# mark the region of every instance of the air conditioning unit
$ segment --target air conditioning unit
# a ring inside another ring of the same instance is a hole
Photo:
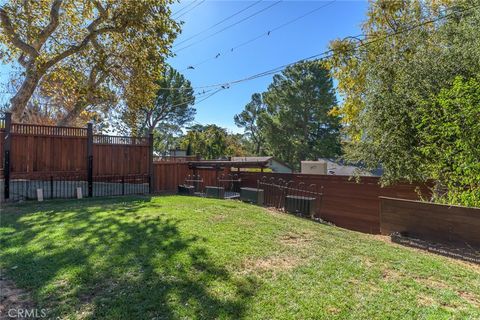
[[[178,192],[176,192],[180,195],[186,195],[193,196],[194,194],[195,187],[190,185],[179,185],[178,188]]]
[[[223,187],[207,186],[205,188],[206,197],[209,198],[213,198],[224,199],[225,197],[225,190]]]
[[[315,213],[316,207],[316,198],[310,197],[289,195],[285,197],[285,211],[290,213],[301,214],[302,216],[313,217]]]
[[[245,187],[240,189],[240,200],[242,201],[251,203],[259,205],[263,205],[264,203],[264,189],[250,188]]]

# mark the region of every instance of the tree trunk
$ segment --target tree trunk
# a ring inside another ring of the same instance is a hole
[[[29,100],[33,94],[40,80],[41,76],[39,71],[34,72],[30,71],[31,72],[27,71],[26,76],[20,88],[13,98],[10,100],[11,106],[11,110],[14,121],[20,121],[24,112],[26,107]]]
[[[87,104],[83,103],[77,103],[71,111],[67,113],[64,117],[57,122],[58,127],[59,126],[66,126],[71,125],[71,124],[79,115],[86,108]]]

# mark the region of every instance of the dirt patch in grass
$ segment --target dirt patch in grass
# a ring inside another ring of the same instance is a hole
[[[243,274],[247,273],[264,272],[269,272],[278,273],[290,270],[302,264],[304,259],[294,256],[272,256],[272,257],[249,259],[246,260],[242,263],[240,273]]]
[[[417,278],[416,281],[430,288],[438,289],[443,290],[450,290],[454,292],[460,297],[464,300],[473,305],[476,307],[480,308],[480,297],[474,294],[469,292],[461,291],[456,290],[447,284],[441,281],[435,279],[429,278]]]
[[[28,293],[16,287],[14,283],[4,277],[3,272],[0,272],[0,320],[9,319],[13,319],[8,315],[8,311],[13,309],[16,310],[31,310],[34,306]],[[15,311],[13,314],[17,314]]]
[[[285,245],[290,246],[296,246],[294,247],[301,246],[305,246],[309,244],[312,240],[311,234],[304,232],[300,233],[296,233],[290,232],[280,237],[280,242]]]

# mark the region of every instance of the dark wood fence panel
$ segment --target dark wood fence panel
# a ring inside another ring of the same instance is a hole
[[[65,173],[69,172],[78,173],[86,173],[86,137],[84,129],[78,128],[66,128],[47,126],[38,126],[19,124],[13,124],[11,136],[11,174],[12,178],[27,178],[55,173]]]
[[[172,193],[176,192],[178,184],[179,186],[188,174],[188,166],[186,163],[164,162],[155,162],[153,166],[154,176],[153,181],[154,193],[163,193],[165,192]]]
[[[178,185],[183,184],[188,175],[194,175],[194,171],[189,169],[187,162],[178,162],[160,161],[158,162],[154,162],[153,169],[154,167],[154,192],[159,193],[173,193],[177,191]],[[202,186],[218,186],[217,178],[230,171],[226,170],[221,170],[217,174],[215,170],[207,169],[198,169],[195,174],[199,175],[203,181]]]
[[[464,207],[443,205],[417,201],[380,197],[381,205],[380,213],[381,227],[381,233],[387,235],[397,232],[421,239],[429,240],[474,246],[480,248],[480,208],[470,208]]]
[[[407,199],[418,199],[418,194],[415,190],[419,185],[401,184],[391,187],[381,188],[379,184],[379,179],[375,177],[362,177],[359,183],[345,176],[314,175],[300,174],[254,173],[244,172],[240,174],[242,181],[242,186],[255,187],[257,184],[257,180],[264,176],[279,178],[297,183],[301,181],[307,185],[316,184],[319,188],[323,185],[323,194],[321,207],[317,208],[317,212],[316,216],[337,225],[348,229],[370,233],[378,234],[380,231],[380,224],[379,213],[380,207],[379,196],[399,197]],[[420,187],[424,194],[428,194],[428,189],[424,186]]]
[[[149,145],[128,145],[106,144],[93,144],[93,176],[116,175],[149,174]]]

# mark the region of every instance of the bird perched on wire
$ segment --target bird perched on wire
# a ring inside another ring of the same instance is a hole
[[[192,66],[188,66],[187,69],[196,69]]]
[[[216,58],[220,57],[221,54],[219,53],[214,57]]]

